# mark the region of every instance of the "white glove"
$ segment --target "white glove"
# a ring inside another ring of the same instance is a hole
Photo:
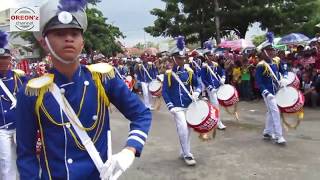
[[[280,80],[280,87],[284,87],[288,85],[289,84],[287,79],[283,78]]]
[[[174,113],[178,112],[178,108],[175,107],[170,109],[170,113],[174,114]]]
[[[224,85],[226,80],[225,77],[223,77],[220,79],[220,83],[223,85]]]
[[[103,180],[109,180],[114,175],[120,171],[120,173],[122,173],[128,169],[132,164],[135,158],[135,154],[130,150],[126,149],[123,149],[122,151],[112,156],[102,167],[100,171],[100,178]]]
[[[193,92],[192,96],[194,100],[198,100],[200,93],[195,91],[196,92]]]
[[[215,93],[219,90],[217,89],[213,88],[209,91],[212,93]]]
[[[271,100],[276,97],[270,93],[269,93],[266,98],[269,100]]]

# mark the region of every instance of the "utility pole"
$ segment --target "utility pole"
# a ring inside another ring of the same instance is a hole
[[[216,37],[217,45],[220,44],[221,40],[220,31],[220,21],[219,14],[218,14],[220,10],[219,4],[218,0],[214,0],[214,5],[215,19],[216,33]]]

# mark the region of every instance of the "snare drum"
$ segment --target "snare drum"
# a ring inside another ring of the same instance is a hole
[[[157,97],[161,97],[162,93],[162,84],[161,82],[157,80],[154,80],[150,82],[149,87],[149,92],[150,92],[152,96]]]
[[[186,120],[189,126],[199,133],[206,133],[210,131],[214,128],[215,128],[218,122],[219,114],[219,110],[209,103],[205,101],[201,100],[200,100],[196,102],[192,102],[189,106],[186,113]]]
[[[303,108],[305,100],[304,96],[301,91],[298,90],[293,87],[287,86],[289,87],[284,87],[279,90],[275,96],[277,104],[281,112],[286,113],[294,113],[298,112]]]
[[[220,86],[217,92],[217,97],[220,105],[226,107],[232,106],[239,102],[239,96],[237,91],[232,85],[226,84],[221,86]]]
[[[288,78],[287,76],[288,82],[288,86],[291,86],[296,88],[297,89],[301,88],[300,87],[300,81],[296,74],[292,72],[288,72]]]

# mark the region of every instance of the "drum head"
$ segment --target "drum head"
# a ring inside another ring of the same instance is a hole
[[[206,101],[200,100],[201,101],[194,102],[190,104],[186,113],[186,119],[189,124],[193,126],[199,125],[200,124],[208,117],[209,113],[209,107]]]
[[[294,105],[295,105],[298,100],[299,96],[299,91],[297,90],[293,87],[284,87],[279,90],[276,95],[276,99],[278,106],[282,107],[283,108],[290,107]]]
[[[132,77],[130,76],[126,76],[126,80],[130,82],[132,81]]]
[[[294,82],[296,78],[296,74],[292,72],[288,72],[288,77],[287,77],[289,85],[290,84]]]
[[[217,92],[217,95],[218,99],[225,101],[230,99],[235,93],[235,91],[234,87],[228,84],[220,86]]]
[[[151,81],[149,85],[149,91],[154,92],[158,91],[161,87],[162,83],[161,82],[156,80],[157,81]]]

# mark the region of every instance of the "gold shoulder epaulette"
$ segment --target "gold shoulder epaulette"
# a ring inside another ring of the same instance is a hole
[[[259,66],[265,66],[266,61],[265,63],[265,61],[261,61],[256,65]]]
[[[214,62],[212,62],[214,67],[218,67],[220,65],[218,63]]]
[[[188,72],[192,73],[191,72],[193,73],[194,71],[188,66],[186,66],[185,68]]]
[[[18,77],[22,77],[25,76],[25,72],[22,70],[18,69],[14,69],[12,70]]]
[[[171,68],[170,70],[169,68],[167,71],[166,69],[166,74],[171,74],[172,72]]]
[[[102,77],[102,81],[104,81],[106,79],[110,79],[108,80],[115,78],[115,74],[114,67],[110,65],[107,63],[99,63],[95,64],[89,65],[87,67],[91,73],[99,75]]]
[[[278,57],[274,57],[273,60],[274,63],[279,64],[280,64],[281,59]]]
[[[39,93],[44,93],[48,91],[49,91],[50,86],[53,84],[54,76],[53,74],[47,74],[37,78],[34,78],[28,81],[27,86],[26,84],[25,94],[29,96],[38,96],[41,94]]]
[[[205,68],[209,65],[207,63],[203,63],[202,66],[203,67]]]

